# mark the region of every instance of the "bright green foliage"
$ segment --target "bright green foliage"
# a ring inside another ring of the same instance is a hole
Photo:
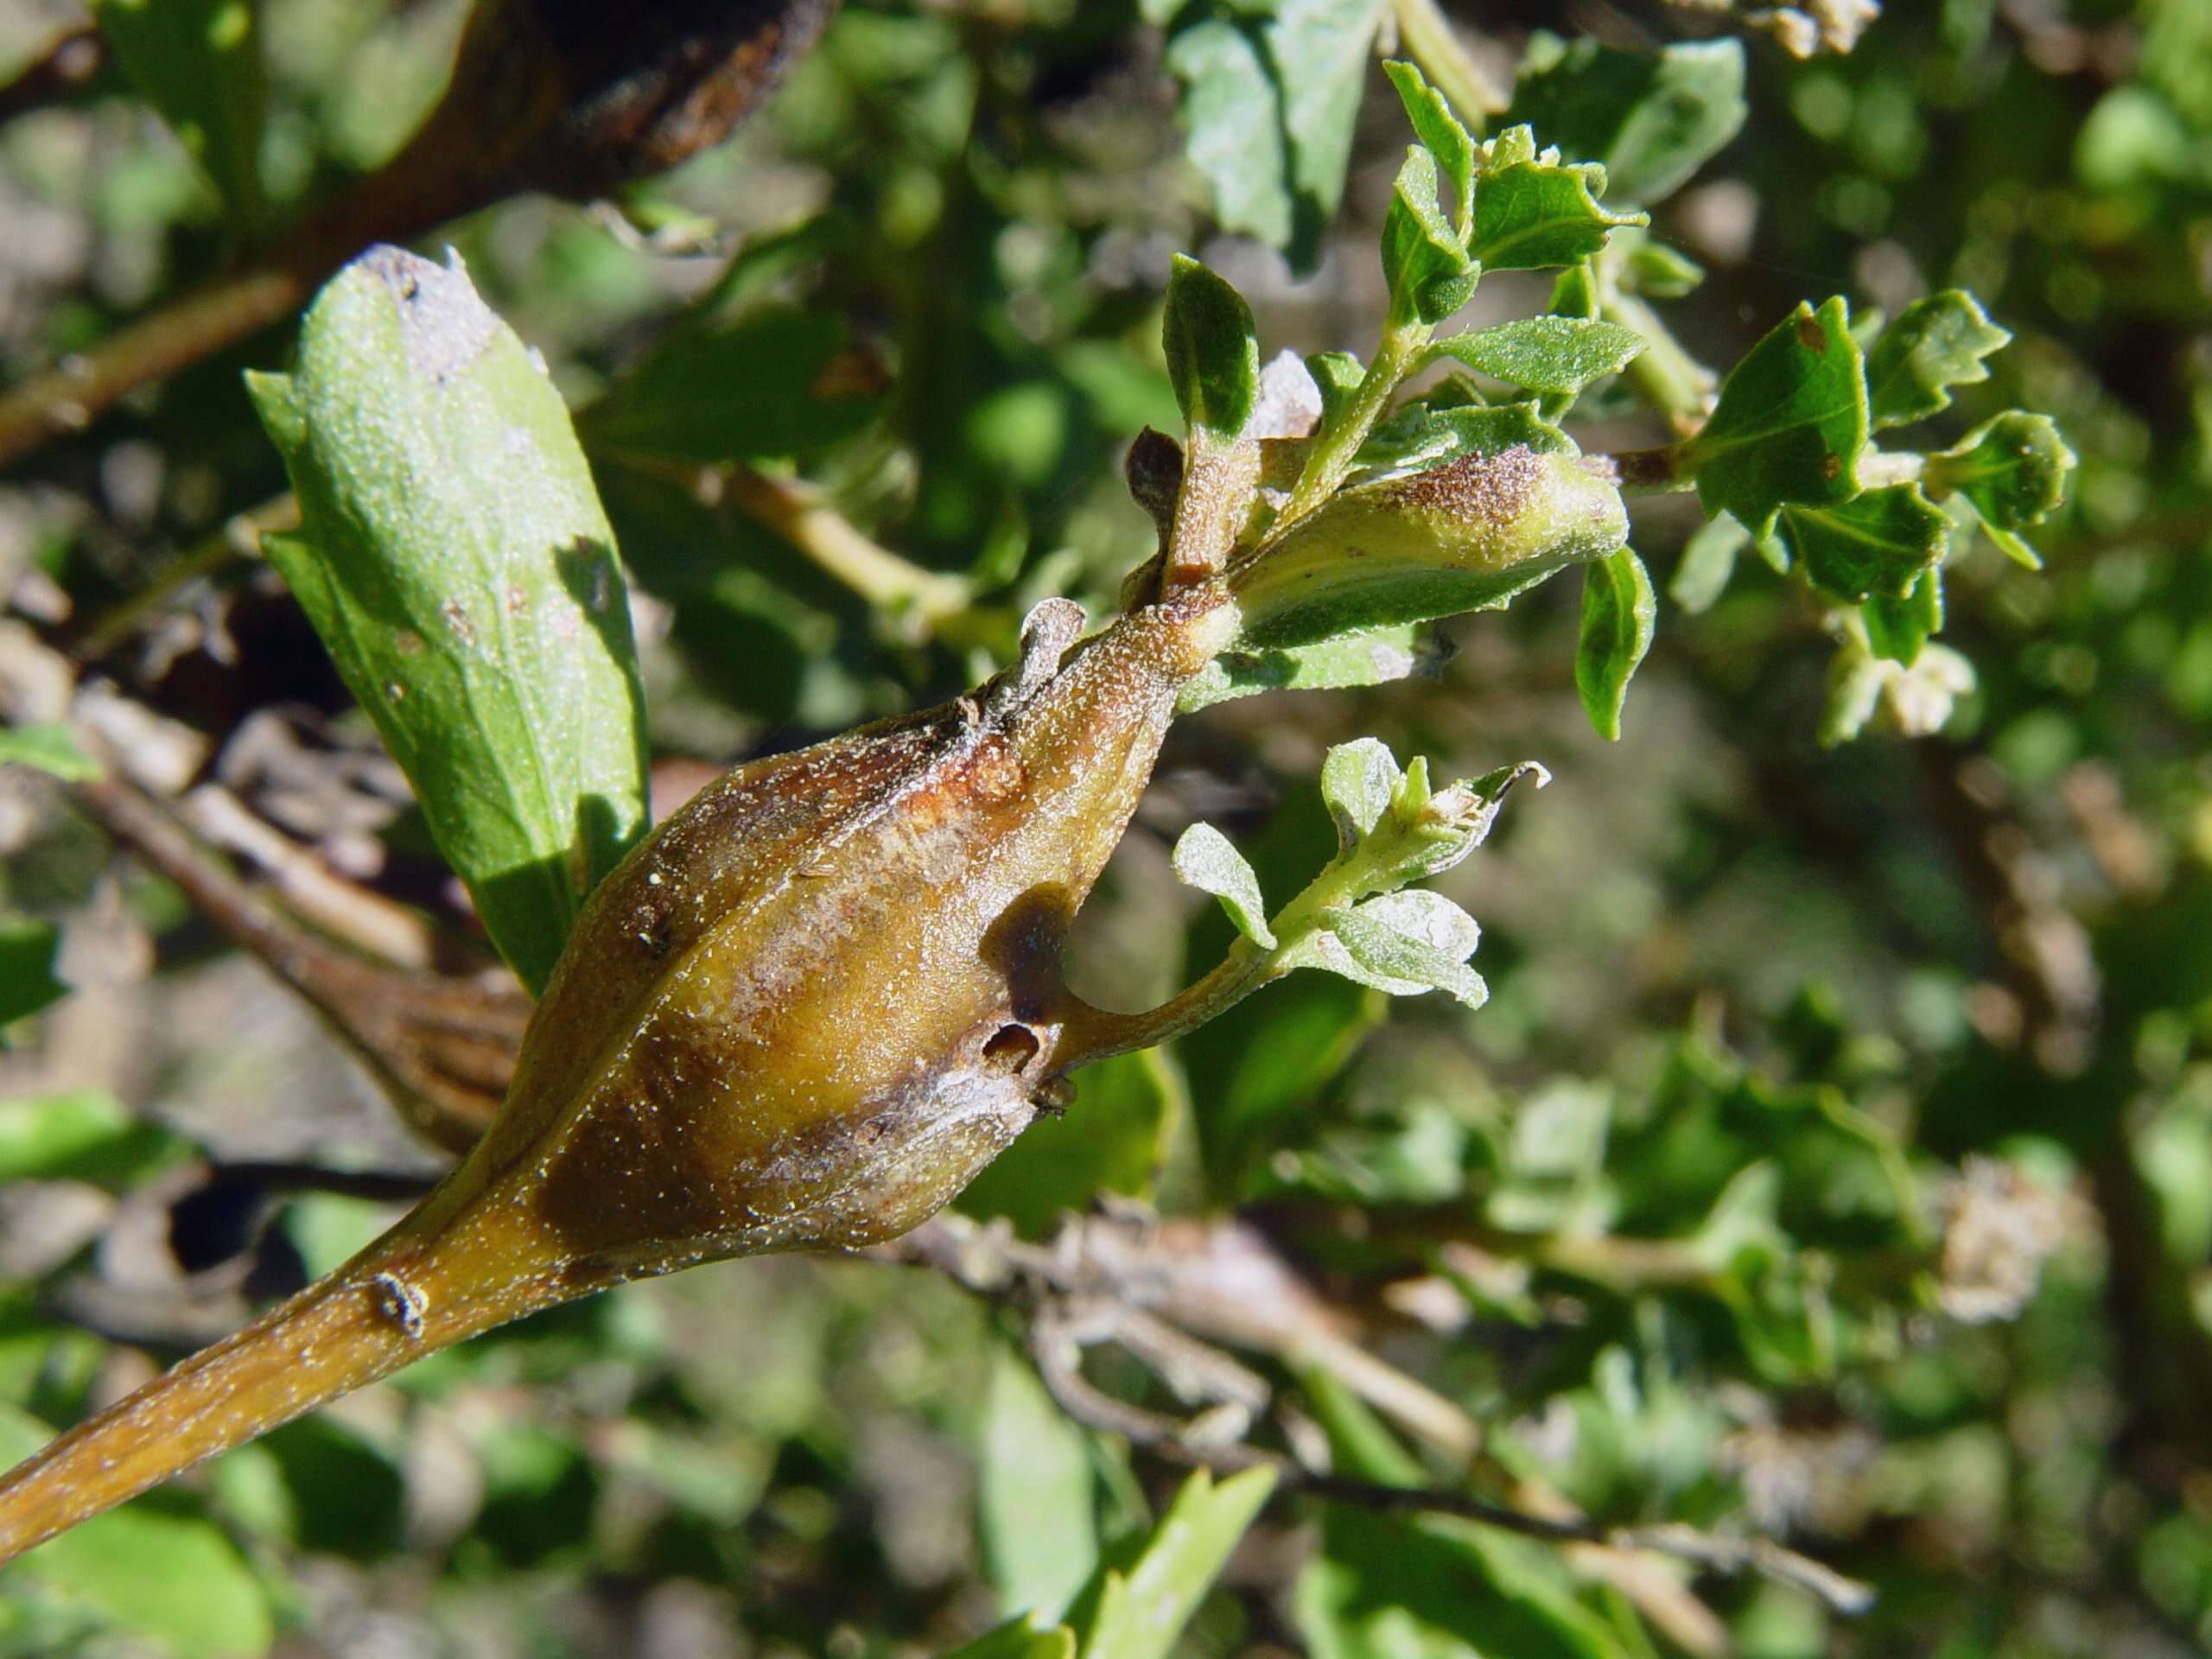
[[[187,1152],[184,1144],[131,1112],[105,1090],[84,1090],[12,1099],[0,1104],[0,1180],[74,1180],[120,1190],[181,1158]]]
[[[1929,459],[1925,478],[1931,491],[1956,491],[1966,497],[1986,525],[1997,531],[2016,532],[2041,524],[2060,504],[2077,460],[2048,416],[2015,410],[1999,415],[1976,429],[1957,445]]]
[[[1259,379],[1257,345],[1249,309],[1236,289],[1198,263],[1179,255],[1175,257],[1161,331],[1170,378],[1186,426],[1195,441],[1201,434],[1217,442],[1231,442],[1240,435],[1251,412]]]
[[[1493,156],[1478,186],[1472,229],[1466,244],[1469,255],[1488,270],[1532,270],[1573,264],[1603,250],[1611,229],[1648,223],[1642,213],[1614,213],[1597,200],[1607,187],[1605,168],[1591,163],[1560,164],[1549,150],[1528,159],[1505,160],[1531,148],[1525,128],[1514,128],[1493,142]]]
[[[54,975],[54,968],[60,935],[52,925],[24,917],[0,914],[0,1050],[6,1048],[6,1026],[38,1012],[67,995],[69,987]]]
[[[1903,485],[1866,492],[1835,507],[1785,506],[1778,517],[1775,533],[1814,588],[1838,601],[1854,603],[1878,595],[1900,599],[1942,556],[1950,522],[1928,501],[1917,485]]]
[[[1075,1633],[1060,1625],[1038,1630],[1030,1617],[1024,1615],[945,1656],[943,1659],[1077,1659]]]
[[[1275,1482],[1272,1470],[1249,1470],[1217,1483],[1204,1471],[1191,1476],[1139,1549],[1111,1551],[1067,1620],[1077,1633],[1082,1659],[1168,1659],[1185,1623],[1266,1501]]]
[[[1649,207],[1669,195],[1738,133],[1749,112],[1744,92],[1745,67],[1742,45],[1732,40],[1670,44],[1654,53],[1623,50],[1586,37],[1571,42],[1540,34],[1524,58],[1506,123],[1525,123],[1563,153],[1602,164],[1613,198]]]
[[[268,93],[255,0],[91,0],[100,32],[135,88],[159,111],[219,192],[232,226],[242,232],[256,229],[263,210],[260,155]]]
[[[333,281],[306,318],[295,372],[253,378],[254,398],[302,501],[301,534],[268,539],[267,554],[300,600],[355,696],[413,783],[439,847],[466,883],[495,943],[527,986],[543,986],[583,899],[644,829],[643,706],[627,608],[609,529],[559,396],[516,337],[479,301],[464,274],[388,250],[369,254]]]
[[[1273,0],[1264,7],[1199,0],[1199,3],[1158,10],[1176,17],[1167,46],[1166,66],[1184,87],[1182,114],[1191,160],[1212,188],[1217,215],[1225,228],[1246,232],[1285,251],[1300,269],[1315,258],[1321,231],[1338,206],[1367,66],[1367,48],[1383,10],[1378,0]]]
[[[1002,1610],[1046,1622],[1056,1618],[1092,1576],[1099,1554],[1093,1452],[1088,1437],[1053,1402],[1027,1357],[1007,1345],[992,1352],[987,1390],[980,1403],[977,1527]]]
[[[34,768],[66,782],[86,781],[101,775],[99,765],[83,752],[66,726],[41,723],[0,728],[0,766],[22,766]]]
[[[1576,683],[1586,712],[1597,733],[1609,741],[1618,741],[1621,715],[1629,682],[1648,651],[1655,632],[1656,604],[1649,575],[1633,549],[1624,547],[1607,557],[1592,562],[1586,569],[1575,665]]]
[[[1709,514],[1726,511],[1758,534],[1765,534],[1783,505],[1830,505],[1847,500],[1859,491],[1856,467],[1868,432],[1867,397],[1859,350],[1848,332],[1845,302],[1837,297],[1815,310],[1804,305],[1759,341],[1725,380],[1712,419],[1682,452],[1694,474],[1699,499]]]
[[[1963,290],[1948,289],[1913,302],[1881,332],[1866,358],[1866,373],[1872,421],[1877,429],[1911,423],[1951,406],[1951,387],[1986,382],[1989,373],[1984,359],[2009,343],[2011,334],[1991,322],[1978,300]]]
[[[1859,607],[1871,652],[1877,657],[1910,667],[1915,663],[1929,636],[1942,629],[1943,616],[1941,569],[1924,569],[1903,597],[1876,593]]]
[[[1449,193],[1445,206],[1455,236],[1464,241],[1471,226],[1477,156],[1475,142],[1440,92],[1430,86],[1415,64],[1391,59],[1382,66],[1402,102],[1420,144],[1428,150]]]
[[[1239,933],[1263,949],[1272,949],[1276,942],[1267,925],[1264,902],[1253,868],[1226,837],[1209,824],[1195,823],[1184,832],[1174,849],[1172,866],[1179,881],[1216,896]]]
[[[1447,317],[1465,302],[1479,277],[1479,269],[1468,255],[1464,237],[1438,207],[1439,173],[1435,160],[1424,147],[1411,146],[1397,177],[1385,219],[1381,257],[1395,315],[1426,324]]]
[[[1110,1058],[1081,1073],[1076,1101],[1057,1117],[1043,1117],[967,1188],[957,1203],[963,1212],[983,1218],[1004,1217],[1025,1236],[1043,1236],[1067,1215],[1085,1210],[1103,1192],[1144,1198],[1154,1191],[1172,1136],[1184,1126],[1188,1108],[1187,1091],[1173,1059],[1153,1051]]]
[[[1610,322],[1564,316],[1525,318],[1439,340],[1434,346],[1478,372],[1529,391],[1573,396],[1601,377],[1617,372],[1644,349],[1645,341],[1632,330]]]

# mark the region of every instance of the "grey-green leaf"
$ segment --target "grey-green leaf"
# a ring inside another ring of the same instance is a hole
[[[609,529],[559,395],[522,343],[479,299],[463,272],[382,247],[358,258],[327,285],[306,317],[293,374],[251,377],[250,389],[301,500],[300,535],[266,538],[265,549],[412,784],[434,838],[467,888],[496,946],[531,989],[542,988],[586,895],[645,826],[643,702],[626,597]]]
[[[1929,502],[1917,485],[1902,485],[1866,492],[1840,505],[1827,508],[1784,507],[1777,523],[1777,532],[1800,572],[1817,588],[1832,598],[1852,604],[1879,594],[1902,598],[1942,556],[1949,530],[1948,519]]]
[[[1529,123],[1544,141],[1575,158],[1602,163],[1614,197],[1649,207],[1670,194],[1739,131],[1746,115],[1744,52],[1738,41],[1728,40],[1670,45],[1656,53],[1621,50],[1585,36],[1570,45],[1541,35],[1530,43],[1504,123]]]
[[[214,184],[236,228],[249,231],[261,217],[264,201],[258,168],[268,91],[253,0],[90,0],[99,29],[131,85],[156,108]]]
[[[1632,549],[1625,547],[1586,567],[1575,671],[1578,691],[1594,730],[1609,741],[1618,740],[1621,713],[1628,684],[1649,649],[1655,630],[1656,602],[1648,572]]]
[[[1878,429],[1910,423],[1950,406],[1950,387],[1984,382],[1989,375],[1983,359],[2009,343],[2011,334],[1991,321],[1977,300],[1964,290],[1948,289],[1914,302],[1882,331],[1867,356],[1866,369],[1872,423]]]
[[[1437,205],[1438,174],[1435,161],[1425,147],[1410,146],[1386,212],[1381,245],[1381,258],[1394,316],[1432,323],[1451,315],[1465,303],[1479,277],[1479,268],[1469,259],[1459,234]]]
[[[1250,310],[1236,289],[1198,262],[1179,255],[1174,257],[1162,326],[1163,342],[1171,382],[1188,430],[1194,438],[1204,433],[1227,442],[1239,437],[1249,416],[1257,391],[1259,375],[1256,335]]]
[[[1338,828],[1340,849],[1347,850],[1375,829],[1402,781],[1404,774],[1388,747],[1375,738],[1363,738],[1332,747],[1325,757],[1320,776],[1320,790]]]
[[[1216,896],[1240,934],[1264,949],[1273,949],[1277,941],[1268,925],[1265,904],[1255,871],[1228,838],[1209,823],[1195,823],[1184,831],[1173,851],[1172,866],[1176,877],[1185,884]]]
[[[1466,913],[1438,893],[1416,888],[1378,897],[1330,915],[1329,930],[1343,955],[1324,950],[1323,965],[1392,995],[1420,995],[1432,989],[1443,989],[1472,1009],[1487,1001],[1487,988],[1481,976],[1464,964],[1479,941],[1479,927]]]
[[[1441,340],[1435,347],[1480,373],[1532,392],[1573,396],[1605,375],[1617,372],[1644,349],[1644,339],[1632,329],[1608,321],[1551,315],[1522,319]]]
[[[1274,1470],[1260,1466],[1217,1482],[1204,1470],[1191,1476],[1133,1559],[1103,1567],[1067,1620],[1078,1632],[1083,1659],[1167,1659],[1183,1628],[1274,1488]]]
[[[1717,601],[1732,575],[1738,556],[1751,539],[1749,532],[1732,516],[1723,513],[1697,529],[1686,543],[1669,588],[1669,599],[1687,614],[1700,614]]]
[[[1694,473],[1697,494],[1709,516],[1726,510],[1757,535],[1765,535],[1783,505],[1830,505],[1847,500],[1859,491],[1855,470],[1869,430],[1867,404],[1860,352],[1849,334],[1844,301],[1834,297],[1815,311],[1803,305],[1758,342],[1724,381],[1714,413],[1699,435],[1683,447],[1682,461]]]
[[[1475,154],[1474,142],[1440,92],[1430,86],[1418,67],[1408,60],[1387,60],[1382,67],[1398,94],[1420,143],[1430,152],[1451,190],[1450,214],[1455,229],[1463,238],[1471,220]]]

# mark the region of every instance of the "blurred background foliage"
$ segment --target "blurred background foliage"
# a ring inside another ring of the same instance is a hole
[[[1948,568],[1948,633],[1979,677],[1937,736],[1818,746],[1828,645],[1817,606],[1754,565],[1701,610],[1666,594],[1694,519],[1672,500],[1638,504],[1635,537],[1662,590],[1661,630],[1613,746],[1591,736],[1573,688],[1571,587],[1450,626],[1433,675],[1373,691],[1257,696],[1186,721],[1078,937],[1074,982],[1097,1001],[1141,1007],[1216,959],[1229,925],[1168,875],[1167,847],[1198,817],[1236,833],[1271,892],[1294,891],[1332,844],[1313,779],[1327,745],[1370,733],[1457,777],[1534,755],[1555,773],[1443,887],[1483,920],[1484,1011],[1297,976],[1165,1053],[1109,1062],[963,1201],[1038,1237],[1105,1190],[1151,1204],[1199,1249],[1295,1269],[1244,1287],[1313,1336],[1246,1356],[1274,1390],[1268,1437],[1366,1478],[1549,1495],[1605,1520],[1765,1532],[1876,1586],[1873,1611],[1846,1620],[1787,1586],[1605,1562],[1459,1526],[1283,1501],[1261,1513],[1173,1651],[1412,1659],[1452,1655],[2188,1655],[2212,1636],[2212,7],[2191,0],[1925,0],[1805,60],[1749,31],[1744,135],[1659,203],[1651,233],[1708,273],[1666,317],[1697,355],[1726,365],[1801,299],[1887,308],[1961,284],[2017,338],[1939,421],[1947,441],[2013,404],[2055,416],[2082,461],[2036,575],[1981,545]],[[1365,347],[1383,302],[1373,249],[1404,126],[1361,41],[1388,12],[1281,1],[873,0],[847,6],[757,119],[679,169],[588,208],[523,195],[442,232],[573,405],[632,579],[660,788],[678,799],[712,767],[943,696],[1006,659],[1024,605],[1067,593],[1101,615],[1154,537],[1120,480],[1127,441],[1176,418],[1156,341],[1170,254],[1197,251],[1252,299],[1267,351]],[[1142,1548],[1184,1475],[1061,1414],[1023,1355],[1021,1315],[912,1268],[771,1259],[624,1289],[432,1359],[0,1574],[0,1652],[926,1656],[1031,1609],[1055,1620],[1099,1564]],[[0,774],[0,1446],[10,1457],[365,1240],[388,1207],[224,1170],[291,1161],[398,1174],[434,1169],[298,1004],[27,766]],[[448,972],[490,962],[397,779],[284,589],[226,530],[284,488],[238,374],[284,360],[280,329],[144,390],[0,480],[0,658],[20,683],[39,639],[171,725],[128,728],[250,818],[228,845],[298,905],[334,886]],[[220,130],[188,149],[148,105],[144,68],[105,60],[0,126],[0,351],[13,380],[219,270],[232,246],[389,157],[435,99],[464,12],[454,0],[267,0],[251,16],[265,112],[249,167]],[[1503,86],[1538,28],[1632,49],[1726,35],[1757,8],[1497,0],[1448,7],[1472,74]],[[0,13],[0,64],[30,64],[80,16],[30,0]],[[1386,1363],[1421,1408],[1377,1418],[1344,1349]],[[1486,283],[1470,325],[1542,308],[1541,278]],[[1624,399],[1578,435],[1619,449],[1666,435]],[[1108,1351],[1090,1363],[1100,1387],[1174,1409],[1151,1374]]]

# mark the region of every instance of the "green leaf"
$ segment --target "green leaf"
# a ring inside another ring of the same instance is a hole
[[[1618,741],[1622,707],[1629,683],[1649,647],[1655,630],[1656,602],[1648,572],[1632,549],[1624,548],[1586,567],[1575,671],[1578,690],[1592,728],[1607,741]]]
[[[20,1180],[76,1180],[118,1190],[186,1155],[185,1143],[135,1115],[103,1090],[84,1090],[0,1102],[0,1182]]]
[[[1179,838],[1172,856],[1172,867],[1179,881],[1216,896],[1240,934],[1264,949],[1273,949],[1276,939],[1268,925],[1264,899],[1253,868],[1224,835],[1210,824],[1194,822]]]
[[[1702,524],[1688,540],[1668,589],[1670,601],[1687,614],[1699,614],[1709,608],[1723,592],[1732,576],[1738,556],[1751,539],[1750,532],[1731,516],[1724,513]]]
[[[1870,647],[1876,657],[1911,667],[1929,638],[1942,628],[1943,617],[1941,567],[1925,569],[1902,598],[1877,593],[1861,605],[1861,613]]]
[[[0,914],[0,1052],[7,1047],[5,1031],[8,1025],[39,1012],[67,995],[71,987],[54,976],[54,966],[60,939],[59,930],[50,924],[24,917]]]
[[[1393,59],[1382,66],[1398,94],[1420,143],[1429,151],[1451,189],[1449,213],[1455,232],[1463,240],[1471,224],[1476,151],[1474,142],[1441,93],[1428,84],[1417,65]]]
[[[1026,1360],[1001,1344],[994,1348],[979,1421],[976,1508],[978,1526],[991,1584],[1003,1609],[1027,1611],[1033,1618],[1054,1618],[1090,1577],[1098,1559],[1092,1459],[1084,1433],[1060,1411]]]
[[[1702,431],[1682,448],[1682,460],[1694,473],[1697,494],[1709,517],[1726,510],[1756,535],[1766,535],[1780,506],[1789,503],[1818,506],[1843,502],[1859,493],[1855,467],[1868,435],[1868,412],[1860,354],[1848,331],[1845,302],[1835,297],[1815,311],[1803,304],[1755,346],[1724,381],[1715,411]]]
[[[301,499],[301,534],[266,539],[264,546],[413,786],[434,838],[469,891],[494,943],[528,988],[542,989],[585,896],[645,829],[643,705],[628,610],[610,531],[558,394],[518,340],[478,298],[463,272],[381,247],[356,260],[327,286],[304,320],[295,372],[251,377],[250,388]]]
[[[264,1653],[275,1640],[275,1625],[266,1595],[253,1569],[214,1524],[199,1516],[171,1513],[141,1503],[99,1515],[51,1540],[0,1574],[0,1602],[12,1603],[39,1592],[97,1620],[102,1627],[150,1641],[181,1659],[247,1659]],[[0,1459],[11,1465],[41,1448],[53,1435],[46,1425],[12,1408],[0,1407]]]
[[[1832,508],[1784,507],[1780,513],[1776,530],[1797,568],[1817,589],[1839,601],[1855,604],[1877,594],[1902,598],[1942,554],[1950,524],[1928,500],[1917,485],[1907,484],[1869,491]]]
[[[767,458],[807,457],[864,429],[880,410],[880,370],[849,346],[844,323],[833,315],[776,308],[757,312],[731,324],[677,326],[578,417],[578,435],[590,451],[658,456],[707,464]]]
[[[1249,308],[1234,287],[1198,262],[1178,254],[1173,260],[1163,321],[1163,345],[1174,394],[1193,440],[1205,433],[1225,442],[1236,440],[1249,418],[1257,391],[1259,374],[1256,336]]]
[[[1469,258],[1460,236],[1437,207],[1438,174],[1434,158],[1418,144],[1408,149],[1386,213],[1381,243],[1381,257],[1393,316],[1430,323],[1449,315],[1465,303],[1479,278],[1479,269]]]
[[[1109,1058],[1081,1071],[1076,1099],[1058,1116],[1041,1116],[976,1177],[957,1201],[962,1212],[982,1218],[1006,1217],[1024,1237],[1044,1237],[1070,1212],[1082,1212],[1102,1191],[1142,1198],[1151,1192],[1165,1158],[1167,1137],[1185,1116],[1185,1090],[1173,1060],[1155,1049]]]
[[[1991,531],[2016,533],[2040,523],[2063,503],[2068,479],[2077,461],[2048,416],[2012,409],[1980,426],[1953,448],[1927,457],[1923,476],[1929,492],[1962,493]]]
[[[1327,933],[1317,936],[1320,947],[1313,963],[1392,995],[1420,995],[1433,989],[1446,990],[1469,1008],[1479,1008],[1488,999],[1487,987],[1480,976],[1464,965],[1479,941],[1479,925],[1458,906],[1434,892],[1416,888],[1382,895],[1331,914]]]
[[[1406,777],[1389,747],[1377,739],[1363,738],[1330,748],[1320,772],[1319,788],[1338,830],[1339,850],[1348,850],[1374,830]]]
[[[1274,1489],[1274,1470],[1262,1467],[1247,1470],[1217,1484],[1204,1470],[1191,1476],[1136,1553],[1117,1549],[1114,1562],[1103,1565],[1067,1621],[1078,1631],[1083,1659],[1168,1659],[1179,1633]]]
[[[1607,182],[1604,168],[1588,163],[1565,165],[1541,158],[1485,169],[1477,188],[1472,231],[1465,251],[1486,270],[1533,270],[1575,264],[1605,249],[1611,229],[1649,222],[1642,213],[1611,213],[1598,203]],[[1514,128],[1495,143],[1493,154],[1515,154],[1527,146],[1507,142],[1528,129]]]
[[[1532,392],[1574,395],[1604,375],[1618,372],[1644,349],[1645,340],[1632,329],[1608,321],[1553,315],[1527,318],[1440,340],[1434,347],[1480,373]]]
[[[1197,678],[1186,683],[1175,703],[1179,716],[1219,702],[1268,690],[1350,689],[1395,682],[1419,672],[1439,654],[1421,647],[1419,624],[1405,623],[1334,635],[1313,643],[1285,648],[1243,650],[1233,644],[1217,656]]]
[[[1348,408],[1364,375],[1364,367],[1355,355],[1343,351],[1312,354],[1304,360],[1322,402],[1321,429],[1328,430],[1336,424],[1342,412]]]
[[[1199,4],[1186,10],[1168,43],[1166,64],[1183,87],[1182,114],[1188,156],[1212,188],[1217,216],[1224,229],[1249,233],[1287,253],[1294,270],[1310,270],[1341,198],[1371,40],[1382,10],[1381,0],[1275,0],[1265,8]]]
[[[217,188],[234,227],[248,230],[260,218],[264,203],[258,164],[268,91],[253,0],[90,0],[95,21],[127,79],[162,116]]]
[[[1745,58],[1740,41],[1727,40],[1672,45],[1654,53],[1619,50],[1585,36],[1570,45],[1541,35],[1530,43],[1503,124],[1527,124],[1566,155],[1602,164],[1614,197],[1648,207],[1669,196],[1737,134],[1745,119]]]
[[[1024,1615],[945,1655],[941,1659],[1077,1659],[1075,1633],[1062,1625],[1039,1630],[1030,1617]]]
[[[1866,370],[1872,422],[1877,429],[1909,423],[1933,415],[1951,405],[1950,386],[1985,382],[1989,374],[1983,360],[2011,340],[2009,332],[1992,323],[1978,301],[1964,290],[1948,289],[1914,302],[1879,334],[1867,357]]]
[[[55,723],[34,723],[0,728],[0,766],[20,765],[41,771],[66,782],[89,781],[101,776],[101,766],[81,751],[67,727]]]

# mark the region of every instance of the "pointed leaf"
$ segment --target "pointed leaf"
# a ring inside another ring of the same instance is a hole
[[[1905,594],[1897,598],[1877,593],[1861,606],[1861,614],[1871,649],[1877,657],[1908,666],[1914,664],[1929,636],[1942,629],[1943,616],[1941,569],[1924,569]]]
[[[1859,349],[1848,333],[1845,302],[1836,297],[1815,312],[1803,304],[1755,346],[1724,381],[1714,413],[1699,435],[1683,447],[1683,459],[1694,471],[1697,493],[1708,515],[1727,511],[1757,535],[1765,535],[1782,505],[1827,505],[1846,501],[1859,492],[1855,469],[1869,429],[1866,397]]]
[[[1912,302],[1878,337],[1866,363],[1871,418],[1877,429],[1905,424],[1937,413],[1951,404],[1950,386],[1985,382],[1989,373],[1982,360],[2010,342],[2010,333],[1991,322],[1977,299],[1962,290],[1950,289]]]
[[[1276,941],[1268,925],[1264,901],[1255,871],[1226,836],[1209,823],[1192,823],[1178,840],[1171,859],[1175,875],[1185,884],[1215,895],[1241,935],[1266,949],[1273,949]]]
[[[304,321],[294,373],[252,378],[249,385],[301,499],[301,534],[265,539],[265,552],[300,601],[341,674],[413,785],[433,836],[469,891],[493,941],[528,987],[542,988],[586,894],[644,830],[643,702],[626,597],[609,529],[559,395],[516,336],[481,302],[463,273],[383,247],[359,257],[328,283]]]
[[[267,89],[254,0],[91,0],[94,18],[126,78],[161,115],[218,188],[234,226],[249,230],[259,218],[264,206],[259,166]]]
[[[1857,602],[1878,594],[1901,599],[1942,556],[1950,525],[1946,517],[1929,502],[1916,484],[1868,491],[1838,506],[1827,508],[1785,507],[1780,513],[1776,530],[1799,569],[1818,590],[1840,601]]]
[[[1276,1477],[1271,1468],[1249,1469],[1217,1483],[1203,1470],[1190,1478],[1133,1560],[1122,1566],[1103,1567],[1067,1621],[1079,1631],[1083,1659],[1168,1659],[1180,1632],[1270,1494]]]
[[[1621,713],[1629,682],[1649,649],[1655,630],[1656,602],[1647,570],[1632,549],[1624,547],[1607,557],[1590,563],[1586,570],[1575,671],[1577,685],[1586,714],[1598,734],[1610,741],[1618,741]]]
[[[1408,60],[1387,60],[1382,67],[1397,92],[1419,143],[1430,152],[1451,191],[1449,212],[1455,231],[1463,237],[1471,217],[1475,158],[1475,143],[1440,92],[1429,85],[1417,66]]]
[[[1440,340],[1435,347],[1482,374],[1533,392],[1571,395],[1579,393],[1592,382],[1622,369],[1644,349],[1645,342],[1634,330],[1607,321],[1552,315],[1522,319]]]
[[[1563,165],[1540,160],[1486,169],[1478,185],[1472,231],[1465,251],[1485,270],[1532,270],[1574,264],[1604,249],[1611,229],[1649,222],[1642,213],[1615,213],[1601,207],[1596,198],[1605,189],[1605,168],[1592,164]],[[1507,139],[1527,130],[1517,128],[1497,142],[1499,152],[1514,153],[1523,146],[1508,146]]]
[[[1250,309],[1234,287],[1198,262],[1179,255],[1174,257],[1163,322],[1163,340],[1171,382],[1187,428],[1194,438],[1202,432],[1231,442],[1242,434],[1256,396],[1259,375],[1257,344]]]
[[[1620,50],[1585,36],[1570,46],[1541,36],[1529,47],[1504,124],[1526,123],[1564,154],[1603,164],[1614,198],[1649,207],[1670,194],[1739,131],[1746,115],[1744,48],[1734,40],[1672,45],[1655,53]]]
[[[1402,166],[1385,217],[1381,245],[1382,264],[1394,315],[1432,323],[1451,315],[1465,303],[1480,275],[1455,230],[1437,207],[1438,175],[1435,162],[1425,148],[1413,146]]]
[[[1038,1630],[1031,1616],[1024,1615],[949,1653],[941,1659],[1077,1659],[1075,1633],[1064,1625]]]
[[[67,727],[52,722],[0,728],[0,766],[25,766],[66,782],[88,781],[102,775],[100,765],[82,752]]]

